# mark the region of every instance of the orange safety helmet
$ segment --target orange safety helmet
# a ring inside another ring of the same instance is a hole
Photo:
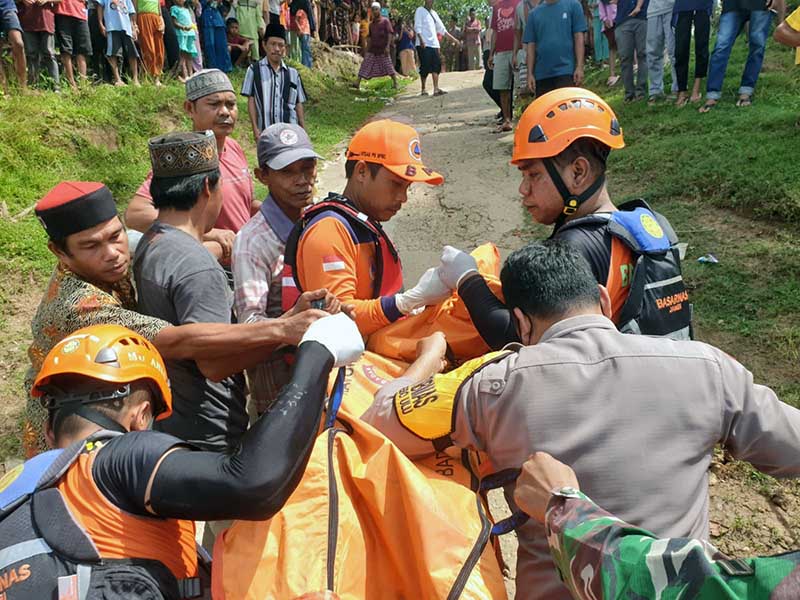
[[[122,326],[110,324],[85,327],[73,333],[55,345],[47,355],[33,385],[31,393],[33,397],[44,397],[48,399],[48,409],[58,409],[60,404],[58,394],[49,394],[48,385],[54,376],[74,374],[109,383],[128,384],[138,380],[149,380],[160,393],[162,404],[153,407],[153,413],[157,420],[165,419],[172,414],[172,398],[166,369],[162,357],[152,344],[140,335]],[[107,399],[96,394],[81,396],[69,395],[69,390],[64,390],[64,400],[74,404],[89,404]]]
[[[543,95],[530,104],[521,117],[515,132],[511,164],[515,165],[525,160],[555,157],[577,139],[587,137],[599,141],[613,149],[620,149],[625,146],[621,128],[614,112],[604,100],[589,90],[578,88],[561,88]]]

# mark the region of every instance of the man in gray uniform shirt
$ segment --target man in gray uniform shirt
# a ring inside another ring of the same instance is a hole
[[[412,368],[417,377],[397,379],[381,389],[363,419],[380,429],[410,456],[421,456],[449,444],[486,452],[496,470],[518,468],[534,451],[544,451],[573,466],[584,492],[619,518],[665,537],[708,538],[708,469],[715,444],[720,443],[737,458],[747,460],[766,473],[780,477],[800,475],[800,411],[779,401],[771,389],[754,383],[751,373],[722,351],[703,343],[621,334],[608,318],[610,303],[607,291],[597,284],[586,261],[572,248],[555,242],[533,243],[509,256],[500,274],[505,300],[514,313],[522,346],[465,364],[457,372],[435,375]],[[571,595],[561,583],[551,560],[544,527],[530,520],[518,530],[517,598],[568,599]],[[439,364],[421,355],[418,363]],[[505,490],[511,499],[512,485]],[[452,410],[442,410],[450,401]]]

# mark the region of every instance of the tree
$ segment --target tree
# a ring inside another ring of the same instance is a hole
[[[434,8],[446,25],[452,16],[456,16],[460,24],[464,21],[470,8],[475,8],[479,18],[483,20],[490,15],[490,6],[483,0],[434,0]],[[392,12],[396,11],[401,17],[412,19],[417,8],[423,4],[423,0],[391,0],[390,4]]]

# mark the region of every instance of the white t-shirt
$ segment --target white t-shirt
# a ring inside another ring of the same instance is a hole
[[[444,35],[446,31],[445,27],[435,10],[428,10],[423,5],[416,9],[414,20],[414,28],[416,35],[416,45],[419,46],[420,39],[425,42],[426,47],[439,48],[440,44],[437,34]]]

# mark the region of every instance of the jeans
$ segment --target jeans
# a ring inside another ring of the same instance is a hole
[[[48,75],[53,82],[54,88],[58,91],[60,81],[58,63],[56,59],[55,44],[55,34],[41,31],[33,32],[23,31],[23,37],[28,68],[28,84],[37,84],[42,70],[46,69]]]
[[[649,93],[650,97],[664,95],[663,77],[664,73],[664,52],[666,47],[672,69],[672,92],[677,92],[677,79],[675,69],[675,37],[671,26],[672,12],[647,18],[647,59],[649,86]]]
[[[710,61],[709,74],[707,84],[707,99],[720,100],[722,87],[732,48],[748,17],[750,22],[749,33],[749,50],[738,93],[749,96],[753,94],[761,70],[766,44],[772,21],[772,13],[768,11],[754,11],[748,12],[729,11],[721,15],[716,42]]]
[[[695,79],[701,79],[706,77],[708,70],[709,55],[710,15],[707,11],[686,11],[678,13],[675,29],[675,69],[679,92],[686,92],[688,88],[688,74],[692,33],[692,25],[694,25],[695,51]]]
[[[625,93],[625,98],[644,97],[646,92],[647,82],[646,52],[647,32],[647,24],[645,20],[636,18],[629,18],[615,27],[615,37],[620,58],[620,67]],[[634,52],[637,54],[638,68],[635,86],[634,85],[634,74],[633,70]]]
[[[309,68],[312,68],[312,62],[311,41],[310,43],[311,36],[307,34],[298,35],[300,39],[301,55],[301,61],[303,65]]]

